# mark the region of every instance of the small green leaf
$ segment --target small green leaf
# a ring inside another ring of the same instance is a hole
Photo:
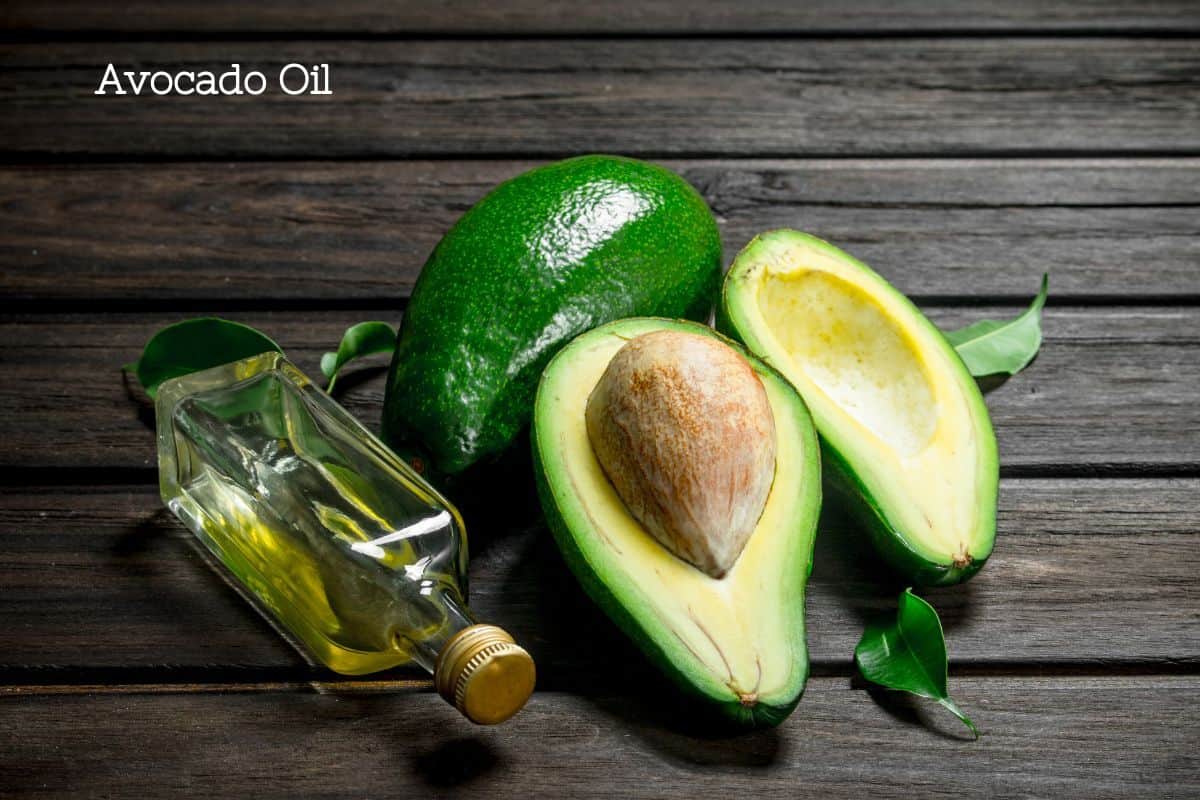
[[[326,391],[332,391],[338,374],[342,367],[353,359],[377,353],[393,352],[396,342],[396,331],[385,322],[370,321],[357,324],[346,330],[336,352],[328,352],[323,355],[320,362],[321,372],[330,380]]]
[[[199,371],[270,351],[283,352],[276,343],[260,332],[246,325],[217,318],[196,318],[165,327],[157,332],[146,344],[140,359],[126,368],[133,372],[150,397],[155,398],[159,384],[176,377]]]
[[[972,375],[976,377],[1000,374],[1014,375],[1028,365],[1036,355],[1042,343],[1041,312],[1048,295],[1048,275],[1043,275],[1040,291],[1028,309],[1018,316],[1007,321],[983,320],[944,335],[957,351]]]
[[[855,660],[862,676],[869,681],[890,689],[908,692],[937,701],[964,723],[978,739],[979,733],[975,725],[950,699],[947,687],[948,661],[942,626],[932,606],[907,589],[900,595],[898,613],[895,622],[872,623],[868,625],[855,651]]]

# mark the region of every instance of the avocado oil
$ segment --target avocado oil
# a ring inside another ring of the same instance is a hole
[[[339,673],[357,675],[415,662],[433,675],[439,692],[475,722],[499,722],[517,711],[533,689],[533,661],[502,629],[475,623],[465,603],[467,551],[464,525],[456,508],[279,353],[265,354],[175,379],[160,386],[156,403],[161,494],[166,504],[195,535],[219,571],[307,657]]]

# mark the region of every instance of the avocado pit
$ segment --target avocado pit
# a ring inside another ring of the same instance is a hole
[[[601,467],[632,516],[668,551],[716,579],[724,576],[738,560],[765,507],[775,473],[776,433],[770,403],[763,385],[749,363],[731,347],[713,337],[663,329],[633,338],[612,358],[585,406],[588,438]]]

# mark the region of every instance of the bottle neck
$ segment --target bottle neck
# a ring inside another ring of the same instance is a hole
[[[435,687],[440,695],[468,719],[478,724],[495,724],[506,720],[522,708],[532,693],[536,679],[536,668],[530,655],[504,630],[493,625],[477,624],[455,590],[424,597],[432,605],[436,603],[441,621],[430,635],[395,634],[396,646],[433,675]]]
[[[407,636],[401,633],[397,634],[397,645],[411,656],[412,660],[421,666],[431,674],[434,673],[439,655],[447,643],[461,631],[477,623],[465,605],[453,592],[440,592],[438,604],[445,615],[441,623],[432,634],[418,638]]]

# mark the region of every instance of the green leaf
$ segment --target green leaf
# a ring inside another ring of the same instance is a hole
[[[264,334],[246,325],[217,318],[196,318],[165,327],[157,332],[146,344],[140,360],[125,367],[133,372],[150,397],[155,398],[159,384],[176,377],[199,371],[270,351],[282,352],[281,348]]]
[[[868,681],[890,689],[907,692],[936,701],[945,707],[966,725],[978,739],[979,733],[975,725],[950,699],[947,687],[948,661],[942,626],[932,606],[906,589],[900,596],[896,621],[868,624],[855,651],[855,661],[862,676]]]
[[[377,353],[393,352],[396,342],[396,332],[388,323],[377,321],[369,321],[357,324],[346,330],[336,352],[327,352],[322,356],[320,365],[322,373],[330,380],[326,391],[332,391],[339,371],[345,364],[354,359]]]
[[[944,335],[957,351],[972,375],[976,377],[1000,374],[1014,375],[1028,365],[1036,355],[1042,343],[1041,312],[1048,295],[1048,275],[1043,275],[1040,291],[1028,309],[1018,316],[1007,321],[983,320]]]

